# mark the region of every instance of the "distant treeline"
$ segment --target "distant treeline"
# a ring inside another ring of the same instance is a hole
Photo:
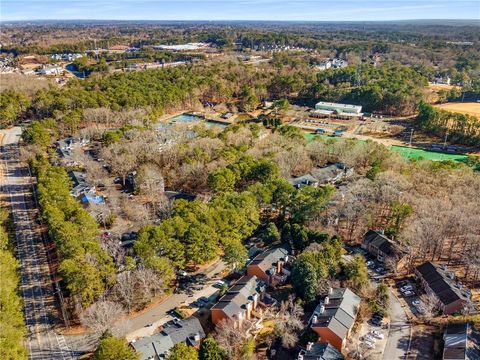
[[[480,121],[477,117],[465,114],[456,113],[436,108],[428,104],[422,103],[419,107],[419,113],[416,119],[416,124],[425,131],[433,134],[442,137],[448,132],[448,137],[450,141],[468,145],[480,145]]]

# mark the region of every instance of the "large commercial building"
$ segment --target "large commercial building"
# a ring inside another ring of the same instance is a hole
[[[315,109],[312,113],[312,115],[320,117],[332,117],[349,119],[354,118],[361,118],[363,115],[362,110],[362,106],[357,105],[337,103],[325,102],[320,101],[315,105]]]

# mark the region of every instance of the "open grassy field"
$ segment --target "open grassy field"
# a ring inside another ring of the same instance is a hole
[[[434,105],[437,107],[444,110],[465,114],[472,115],[477,117],[480,118],[480,103],[472,102],[459,103],[455,103],[451,102],[453,103],[447,103],[438,105]]]
[[[390,149],[399,153],[406,158],[412,159],[416,159],[423,158],[427,160],[439,161],[443,160],[466,161],[468,157],[466,155],[445,153],[435,151],[431,151],[418,148],[412,148],[400,146],[392,145]]]

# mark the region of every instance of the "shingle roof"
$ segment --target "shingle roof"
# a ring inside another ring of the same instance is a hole
[[[156,358],[157,353],[160,356],[172,348],[177,343],[185,342],[193,346],[195,334],[201,338],[205,338],[205,333],[198,319],[194,317],[190,317],[180,321],[176,324],[165,326],[161,333],[147,337],[142,338],[131,344],[140,355],[141,360],[144,360]]]
[[[364,244],[371,244],[387,255],[390,256],[394,256],[401,253],[401,252],[397,244],[396,244],[391,240],[387,237],[379,232],[374,230],[369,230],[364,236]]]
[[[315,178],[310,174],[306,174],[301,176],[291,178],[289,181],[292,185],[297,187],[300,186],[305,185],[309,185],[318,184],[318,180]]]
[[[256,256],[248,265],[257,265],[261,270],[265,271],[269,269],[276,264],[279,260],[284,259],[288,255],[288,251],[282,248],[274,248],[276,249],[271,249],[264,252]]]
[[[233,319],[233,316],[246,309],[246,304],[253,300],[253,296],[262,292],[264,286],[263,282],[258,280],[256,276],[244,276],[238,280],[227,292],[211,309],[220,309],[229,317]]]
[[[459,324],[449,324],[446,329],[444,333],[444,345],[443,360],[451,360],[466,359],[466,352],[468,337],[468,323],[461,323]]]
[[[302,350],[301,354],[302,354],[304,360],[343,360],[344,358],[342,354],[338,350],[328,343],[315,343],[310,350]]]
[[[313,314],[317,316],[317,323],[311,325],[315,327],[327,327],[339,337],[342,339],[346,337],[348,332],[354,324],[356,316],[361,299],[348,288],[337,288],[332,290],[332,293],[328,295],[329,302],[325,304],[325,300],[320,303],[315,310]],[[324,313],[320,313],[320,309],[323,305],[324,309]]]
[[[430,262],[426,262],[416,268],[417,272],[421,274],[422,278],[426,281],[431,290],[435,293],[438,299],[445,305],[450,304],[460,299],[466,300],[469,298],[463,294],[454,281],[447,276],[447,271]]]

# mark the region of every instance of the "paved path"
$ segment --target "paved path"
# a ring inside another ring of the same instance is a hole
[[[390,324],[387,343],[383,355],[383,360],[396,360],[405,359],[409,346],[411,327],[408,321],[407,315],[400,302],[390,288],[390,306],[389,308]]]
[[[1,182],[3,199],[10,203],[15,229],[17,244],[17,257],[20,263],[21,290],[24,302],[25,319],[28,330],[27,344],[30,360],[59,359],[70,359],[74,358],[67,345],[64,337],[55,332],[55,327],[58,323],[58,311],[55,300],[53,287],[44,244],[34,218],[36,209],[33,201],[31,179],[28,168],[18,161],[18,143],[21,132],[19,126],[11,129],[2,131],[2,171]]]
[[[202,289],[194,291],[193,296],[189,297],[186,293],[176,293],[170,296],[164,301],[135,317],[117,322],[116,327],[119,331],[125,333],[128,341],[141,337],[152,335],[155,330],[161,325],[170,319],[167,312],[182,304],[187,304],[192,302],[203,296],[208,297],[217,292],[219,290],[210,284],[204,286]],[[216,277],[213,275],[217,274],[225,269],[225,265],[223,262],[219,261],[203,271],[207,277],[207,283]],[[153,326],[145,326],[151,324]]]

